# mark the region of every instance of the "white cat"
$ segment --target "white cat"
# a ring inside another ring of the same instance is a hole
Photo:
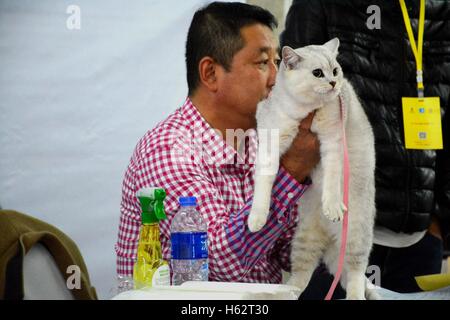
[[[368,283],[365,274],[372,245],[375,210],[374,198],[375,194],[374,179],[375,159],[374,138],[371,126],[361,105],[351,85],[343,76],[341,68],[336,59],[338,53],[339,39],[335,38],[320,46],[312,45],[295,50],[285,46],[282,51],[282,62],[271,96],[259,104],[256,115],[258,135],[260,139],[256,164],[254,198],[252,207],[248,220],[249,229],[253,232],[260,230],[266,222],[271,198],[271,192],[279,164],[280,156],[286,152],[298,132],[298,123],[314,110],[316,111],[310,130],[316,133],[320,142],[320,152],[321,160],[311,174],[312,184],[306,191],[299,201],[299,216],[298,227],[292,244],[291,261],[292,265],[291,276],[288,284],[299,287],[302,292],[306,288],[313,272],[322,258],[332,274],[336,274],[341,239],[342,223],[337,223],[342,219],[345,208],[343,201],[343,149],[341,121],[344,121],[350,165],[349,208],[349,218],[347,248],[341,282],[347,293],[347,299],[377,299],[376,292],[367,289]],[[267,130],[279,129],[279,153],[267,147]],[[344,107],[344,120],[341,120],[340,98]]]

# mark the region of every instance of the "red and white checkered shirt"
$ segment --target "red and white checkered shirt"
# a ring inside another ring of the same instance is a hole
[[[135,193],[141,188],[152,186],[163,187],[166,191],[165,207],[167,219],[160,222],[162,250],[164,259],[170,261],[170,224],[179,207],[178,200],[181,196],[197,196],[197,208],[207,223],[208,227],[209,281],[218,281],[280,283],[282,278],[281,269],[290,270],[290,244],[297,222],[297,202],[308,186],[299,183],[280,166],[272,192],[271,208],[267,224],[259,232],[251,233],[248,229],[246,222],[251,207],[253,190],[254,160],[256,156],[257,139],[255,130],[248,130],[244,151],[239,153],[223,140],[219,132],[212,129],[189,99],[188,97],[184,105],[150,131],[138,142],[125,174],[122,192],[121,213],[118,238],[115,248],[117,255],[117,273],[121,276],[131,276],[136,255],[141,217],[139,203]]]

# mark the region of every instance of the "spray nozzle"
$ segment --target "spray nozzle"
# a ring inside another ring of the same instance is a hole
[[[140,202],[142,211],[142,223],[144,224],[157,223],[161,220],[166,219],[166,215],[164,210],[164,206],[163,202],[166,196],[165,190],[162,188],[154,188],[142,188],[137,192],[137,196]]]

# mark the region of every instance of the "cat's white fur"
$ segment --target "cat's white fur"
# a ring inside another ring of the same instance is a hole
[[[369,285],[365,275],[370,251],[372,247],[375,206],[374,199],[375,195],[374,178],[375,161],[374,138],[371,126],[361,105],[351,85],[343,76],[341,68],[336,60],[340,40],[336,38],[320,46],[312,45],[294,50],[284,46],[282,53],[282,61],[275,85],[269,98],[261,102],[258,106],[256,116],[258,134],[260,138],[256,164],[254,198],[252,207],[248,220],[248,227],[253,232],[260,230],[265,224],[268,216],[273,184],[275,179],[281,156],[288,150],[298,132],[299,122],[315,109],[316,111],[310,130],[316,133],[320,142],[320,161],[311,173],[312,184],[306,191],[299,201],[299,215],[298,226],[292,244],[291,261],[292,265],[291,276],[288,284],[298,286],[302,293],[310,281],[311,276],[321,259],[328,267],[330,272],[335,274],[340,250],[342,224],[338,222],[342,219],[345,208],[343,201],[343,151],[340,106],[339,97],[344,105],[344,121],[350,165],[349,210],[349,218],[347,248],[341,282],[347,293],[347,299],[376,299],[376,293],[366,287]],[[271,143],[267,136],[267,130],[279,130],[279,153],[265,145]],[[324,77],[316,77],[312,72],[320,68]]]

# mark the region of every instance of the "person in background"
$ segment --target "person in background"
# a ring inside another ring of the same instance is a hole
[[[411,292],[420,291],[413,277],[421,275],[441,273],[444,243],[448,247],[450,223],[450,114],[448,110],[450,99],[450,9],[450,1],[432,0],[426,1],[423,54],[424,97],[439,97],[442,118],[443,150],[421,150],[405,149],[402,97],[417,97],[416,62],[411,47],[399,1],[357,0],[294,0],[287,16],[285,29],[281,35],[280,45],[295,48],[313,44],[322,44],[335,37],[341,39],[338,60],[347,79],[351,82],[359,96],[366,113],[373,127],[376,141],[376,205],[377,209],[374,245],[369,264],[379,266],[381,271],[381,286],[397,292]],[[406,5],[416,40],[419,21],[420,0],[407,0]]]
[[[227,3],[213,2],[195,13],[188,32],[186,46],[186,58],[188,95],[183,105],[140,139],[130,160],[123,182],[119,231],[116,245],[117,261],[117,274],[121,277],[132,276],[139,234],[140,208],[136,193],[140,188],[155,186],[164,188],[167,194],[165,207],[168,219],[160,222],[162,250],[164,259],[170,260],[170,224],[178,208],[178,198],[182,196],[196,196],[198,203],[197,208],[208,224],[209,280],[218,281],[276,283],[282,282],[282,270],[290,270],[290,244],[296,225],[297,203],[309,184],[308,175],[319,160],[319,144],[316,136],[309,131],[313,114],[299,124],[299,133],[291,147],[283,157],[273,189],[271,210],[267,224],[259,232],[251,233],[246,223],[252,202],[255,150],[256,146],[255,116],[257,104],[268,96],[275,82],[279,57],[278,44],[273,33],[277,23],[271,13],[259,7],[241,3]],[[238,130],[245,132],[244,136],[232,136]]]

